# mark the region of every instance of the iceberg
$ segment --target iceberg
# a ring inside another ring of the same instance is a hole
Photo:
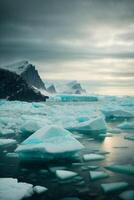
[[[72,178],[78,175],[76,172],[74,172],[66,170],[56,170],[56,175],[59,179],[63,180],[67,179]]]
[[[101,160],[105,159],[105,156],[98,154],[87,154],[83,155],[84,160],[87,161]]]
[[[81,95],[76,95],[78,94],[73,95],[69,94],[71,95],[65,94],[61,94],[63,95],[55,95],[54,97],[50,97],[50,101],[51,99],[54,100],[55,100],[63,102],[87,102],[98,101],[98,98],[95,96]]]
[[[104,121],[103,117],[97,117],[99,118],[94,118],[90,120],[83,122],[77,124],[76,126],[66,127],[67,130],[71,131],[86,132],[86,133],[89,132],[95,132],[99,131],[100,132],[106,132],[107,127],[106,124],[105,119]]]
[[[103,178],[107,178],[109,175],[106,173],[102,171],[90,171],[90,174],[91,180],[97,180]]]
[[[34,185],[30,184],[23,182],[18,182],[17,179],[11,178],[0,178],[0,199],[3,200],[21,200],[25,198],[31,197],[33,194],[33,186]]]
[[[47,191],[48,189],[46,187],[40,186],[36,185],[38,186],[34,186],[33,191],[37,194],[41,194]]]
[[[112,166],[107,166],[106,169],[116,172],[128,174],[134,174],[134,166],[130,165],[110,165]]]
[[[102,111],[106,118],[107,119],[111,120],[115,119],[113,120],[118,119],[125,119],[134,118],[134,114],[133,114],[130,112],[125,110],[119,109],[114,109],[116,110],[110,109],[106,109],[108,110],[103,109]]]
[[[76,153],[80,150],[84,148],[84,147],[80,142],[76,140],[70,132],[62,128],[55,126],[46,126],[48,127],[44,127],[37,131],[20,144],[16,150],[16,151],[19,155],[20,159],[25,160],[46,160],[60,158],[70,158],[74,157]]]
[[[120,190],[124,189],[128,187],[128,183],[126,182],[114,182],[112,183],[107,183],[101,184],[101,187],[105,193],[107,193]]]
[[[119,195],[119,197],[120,199],[125,200],[134,200],[134,190],[128,190],[123,192]]]
[[[120,124],[119,123],[118,128],[123,129],[134,129],[134,122],[124,122]]]

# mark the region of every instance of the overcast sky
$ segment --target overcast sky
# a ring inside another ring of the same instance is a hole
[[[1,65],[27,59],[34,64],[36,64],[42,77],[49,79],[69,79],[113,81],[128,85],[132,85],[134,78],[134,0],[0,0],[0,63]]]

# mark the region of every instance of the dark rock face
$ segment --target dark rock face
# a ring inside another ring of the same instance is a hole
[[[25,71],[20,74],[23,79],[31,86],[33,86],[39,89],[46,89],[45,86],[45,85],[41,79],[38,73],[38,72],[32,64],[28,64],[28,65]]]
[[[47,89],[47,91],[50,93],[54,93],[52,94],[56,93],[56,90],[54,85],[50,85]]]
[[[5,98],[9,100],[14,100],[27,101],[31,102],[32,101],[44,101],[48,98],[47,96],[43,96],[40,92],[37,91],[27,84],[27,82],[19,75],[13,72],[9,71],[5,69],[0,69],[0,99],[5,99]]]

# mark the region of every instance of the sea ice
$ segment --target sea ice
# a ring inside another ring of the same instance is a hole
[[[72,158],[75,154],[75,153],[84,148],[84,146],[78,141],[74,138],[70,132],[62,128],[60,128],[56,126],[46,126],[48,127],[44,127],[37,131],[32,135],[25,140],[16,150],[16,151],[19,155],[20,159],[29,160],[41,160],[59,158]]]
[[[130,136],[129,134],[128,136],[124,136],[124,139],[131,140],[133,141],[134,140],[134,136],[132,135]]]
[[[90,174],[91,180],[97,180],[103,178],[105,178],[109,176],[108,174],[102,171],[90,171]]]
[[[134,166],[130,165],[113,165],[106,167],[106,169],[116,172],[128,174],[134,174]]]
[[[123,192],[119,195],[119,197],[120,199],[125,200],[134,200],[134,190],[128,190]]]
[[[115,119],[113,120],[123,118],[127,119],[128,118],[133,118],[134,117],[134,113],[133,115],[131,112],[125,110],[119,109],[113,109],[115,110],[111,109],[102,109],[103,114],[105,115],[106,119]]]
[[[104,192],[107,193],[119,190],[124,189],[128,187],[128,183],[126,182],[114,182],[112,183],[107,183],[101,184],[101,186]]]
[[[134,129],[134,122],[124,122],[120,124],[119,123],[118,128],[125,129]]]
[[[16,140],[12,139],[0,139],[0,148],[2,148],[14,145],[17,143]]]
[[[95,131],[106,132],[107,127],[106,124],[105,119],[104,121],[103,117],[97,117],[99,118],[94,118],[90,120],[83,122],[77,124],[76,126],[68,127],[65,129],[72,131],[83,131],[81,132]]]
[[[33,191],[38,194],[41,194],[47,191],[48,189],[46,187],[40,186],[36,185],[38,186],[34,186]]]
[[[84,116],[80,116],[82,117],[78,117],[76,120],[79,122],[82,122],[89,121],[89,117]]]
[[[60,179],[62,180],[72,178],[78,175],[76,172],[74,172],[66,170],[56,170],[56,176]]]
[[[87,161],[101,160],[105,159],[105,156],[98,154],[87,154],[83,155],[84,160]]]
[[[11,129],[4,128],[0,128],[0,135],[5,136],[14,134],[14,131]]]
[[[41,128],[41,126],[38,122],[34,121],[29,121],[25,123],[20,127],[21,132],[25,134],[25,133],[29,133],[29,134],[33,133]]]
[[[0,200],[23,200],[21,199],[29,197],[33,195],[33,185],[31,184],[20,182],[17,181],[17,179],[11,178],[0,178]]]

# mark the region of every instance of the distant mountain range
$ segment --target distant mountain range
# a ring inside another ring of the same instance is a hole
[[[40,93],[39,89],[46,90],[46,88],[44,83],[41,79],[38,72],[35,67],[34,65],[33,65],[27,61],[21,61],[8,66],[0,67],[0,98],[3,99],[13,100],[28,101],[44,101],[49,97]]]

